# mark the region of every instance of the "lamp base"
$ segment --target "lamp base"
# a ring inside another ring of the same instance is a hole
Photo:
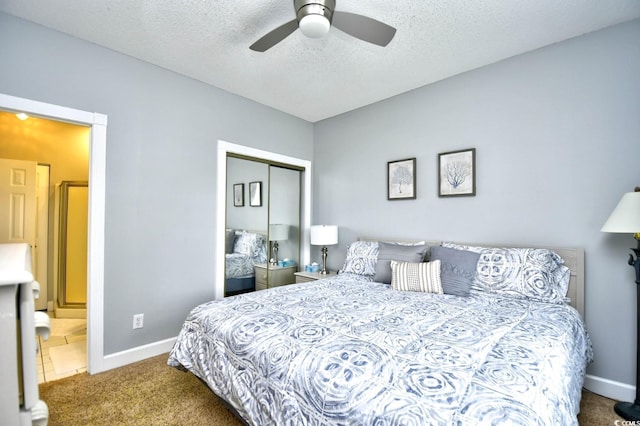
[[[626,420],[631,421],[640,421],[640,405],[628,402],[619,402],[614,405],[614,411],[620,416]]]
[[[322,268],[319,272],[323,275],[327,274],[326,263],[326,261],[328,249],[326,246],[324,246],[321,251],[322,251]]]

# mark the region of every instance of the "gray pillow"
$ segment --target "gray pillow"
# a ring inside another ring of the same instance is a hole
[[[468,296],[470,289],[475,277],[477,264],[480,254],[470,251],[437,246],[431,248],[430,253],[430,261],[441,260],[441,282],[444,293],[461,296]]]
[[[418,263],[423,261],[427,249],[427,245],[407,245],[379,242],[379,249],[375,271],[374,281],[391,284],[392,273],[390,264],[392,260],[403,262]]]
[[[225,253],[228,254],[233,253],[234,246],[236,234],[234,230],[226,230],[225,241]]]

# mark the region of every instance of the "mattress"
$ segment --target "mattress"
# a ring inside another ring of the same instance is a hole
[[[528,301],[473,291],[469,297],[396,291],[386,284],[360,281],[342,276],[276,288],[201,304],[189,314],[168,359],[168,365],[192,372],[230,404],[250,425],[319,425],[336,424],[387,425],[461,424],[576,425],[586,366],[592,357],[590,342],[580,315],[570,306]]]

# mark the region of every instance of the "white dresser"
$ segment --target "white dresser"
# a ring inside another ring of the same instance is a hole
[[[1,338],[0,353],[0,426],[46,425],[48,420],[48,409],[46,403],[39,400],[36,358],[37,354],[36,333],[48,337],[50,322],[46,313],[34,313],[34,297],[39,296],[39,284],[35,281],[32,273],[31,252],[29,244],[0,244],[0,334]]]

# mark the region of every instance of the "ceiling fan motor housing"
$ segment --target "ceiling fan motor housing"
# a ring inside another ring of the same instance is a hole
[[[300,29],[307,37],[315,38],[319,38],[325,35],[328,31],[331,25],[333,14],[335,7],[335,0],[294,0],[294,6]]]

